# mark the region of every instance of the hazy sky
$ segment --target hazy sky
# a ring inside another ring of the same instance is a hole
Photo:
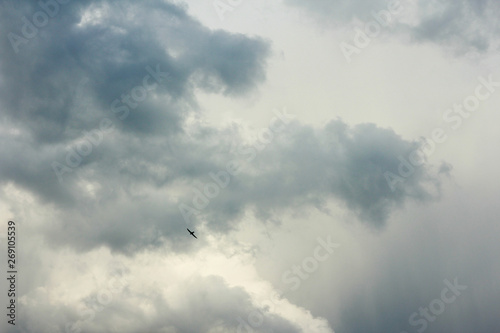
[[[499,3],[494,0],[282,0],[152,1],[110,0],[4,0],[0,2],[0,238],[2,271],[6,274],[7,220],[16,221],[18,262],[16,326],[9,325],[4,312],[0,327],[1,332],[60,333],[75,332],[167,333],[288,332],[325,333],[499,332],[500,328],[500,251],[498,214],[500,163],[498,150],[500,113]],[[1,298],[7,306],[7,282],[1,278]],[[197,240],[185,228],[196,230]]]

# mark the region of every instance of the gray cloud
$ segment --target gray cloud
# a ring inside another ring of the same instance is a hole
[[[405,141],[391,130],[379,128],[372,124],[363,124],[351,127],[337,119],[317,129],[294,122],[284,132],[275,134],[275,138],[260,152],[259,144],[245,144],[237,131],[200,128],[201,138],[195,133],[191,141],[183,141],[176,137],[174,143],[154,138],[137,140],[133,137],[122,135],[101,145],[88,161],[63,176],[64,184],[54,182],[49,189],[39,184],[39,192],[55,191],[46,199],[64,207],[52,227],[39,231],[46,234],[53,244],[68,244],[80,250],[106,245],[115,250],[131,254],[141,249],[158,247],[166,242],[178,251],[188,250],[185,235],[186,223],[195,227],[205,221],[212,230],[225,233],[236,227],[245,211],[251,211],[264,221],[287,209],[299,209],[314,207],[323,210],[328,201],[337,200],[343,203],[364,222],[375,227],[382,227],[393,209],[401,206],[408,200],[424,201],[435,198],[439,190],[439,178],[428,166],[421,166],[393,192],[383,174],[388,171],[398,174],[399,156],[406,156],[418,147],[419,143]],[[211,174],[220,174],[229,185],[219,189],[219,194],[208,201],[206,208],[197,207],[193,200],[204,196],[204,185],[216,186]],[[179,209],[179,204],[184,204],[200,212],[184,219]],[[237,162],[241,166],[239,174],[232,176],[225,170],[229,161]],[[179,194],[176,200],[165,195],[179,187],[187,190],[186,194]],[[220,150],[230,151],[229,140],[238,145],[234,154],[221,154]],[[91,191],[80,183],[81,179],[95,185]],[[46,158],[35,163],[47,163]]]
[[[420,3],[419,8],[421,15],[421,19],[418,25],[413,28],[412,35],[416,41],[430,41],[439,44],[446,44],[454,48],[457,52],[464,53],[472,50],[485,51],[489,49],[491,42],[498,40],[500,30],[498,28],[495,17],[500,13],[500,7],[497,1],[479,0],[464,0],[460,1],[442,1],[437,4],[437,9],[432,8],[433,3]]]
[[[179,251],[188,249],[184,236],[186,223],[178,209],[178,203],[191,204],[197,184],[210,182],[209,173],[226,169],[227,162],[233,158],[245,167],[193,222],[194,227],[204,219],[214,231],[226,232],[236,226],[244,211],[251,209],[260,219],[267,219],[275,212],[289,208],[314,206],[321,209],[327,200],[338,199],[367,223],[378,226],[383,225],[391,210],[410,198],[421,200],[431,197],[422,184],[430,181],[434,187],[438,182],[422,167],[396,191],[391,191],[383,175],[385,171],[396,172],[399,154],[406,155],[416,144],[400,139],[394,132],[371,125],[360,125],[351,129],[340,121],[331,122],[325,128],[315,129],[295,123],[285,132],[276,136],[264,151],[246,144],[237,128],[218,129],[199,125],[186,125],[187,115],[198,112],[194,90],[199,88],[230,96],[244,94],[264,79],[265,60],[270,46],[261,39],[219,31],[211,31],[189,16],[181,6],[151,0],[140,6],[132,2],[83,1],[60,5],[60,12],[15,52],[7,38],[2,40],[3,45],[0,69],[5,88],[0,94],[6,128],[14,126],[15,130],[3,135],[0,177],[3,183],[12,182],[36,194],[43,202],[56,204],[58,215],[53,224],[43,230],[53,244],[67,244],[84,251],[102,245],[130,254],[142,249],[156,247],[166,242]],[[40,10],[35,2],[21,2],[16,15],[1,21],[5,31],[22,32],[21,16],[31,17]],[[147,94],[144,98],[128,100],[141,85]],[[239,145],[235,156],[221,155],[220,151],[230,151],[233,144]],[[114,128],[104,131],[103,120]]]
[[[234,181],[217,197],[210,202],[210,222],[230,220],[242,213],[248,207],[255,209],[256,215],[264,218],[270,217],[274,211],[290,207],[314,206],[321,209],[327,200],[334,198],[343,202],[363,220],[370,224],[378,226],[383,225],[392,209],[403,204],[406,199],[424,200],[434,198],[426,184],[439,190],[439,180],[431,174],[428,167],[418,168],[414,174],[406,180],[403,186],[392,192],[384,175],[388,171],[398,174],[399,156],[406,156],[418,147],[418,143],[405,141],[391,130],[379,128],[373,124],[361,124],[351,128],[341,120],[329,122],[324,128],[317,129],[294,122],[283,134],[275,134],[273,141],[260,153],[258,146],[240,146],[241,156],[251,157],[253,152],[257,157],[250,163],[249,170],[234,177]],[[223,165],[217,170],[224,170]]]
[[[337,332],[416,332],[420,330],[433,333],[450,331],[463,333],[473,330],[481,332],[493,332],[500,325],[500,321],[494,311],[500,305],[500,296],[498,284],[492,277],[499,273],[499,265],[493,264],[498,245],[485,235],[489,233],[498,234],[498,228],[491,222],[480,226],[472,222],[474,216],[482,215],[482,219],[493,221],[490,208],[480,212],[469,205],[464,207],[459,198],[453,205],[432,213],[413,214],[408,219],[411,225],[405,232],[392,235],[377,236],[373,243],[367,246],[364,268],[360,266],[347,274],[356,281],[352,283],[343,283],[312,292],[311,298],[315,300],[312,310],[315,315],[325,316]],[[441,299],[443,289],[447,287],[444,279],[453,283],[456,278],[459,285],[468,287],[458,295],[448,291],[446,297],[456,296],[452,302],[445,305],[444,311],[440,313],[439,308],[430,302]],[[332,300],[328,298],[318,301],[324,293],[335,294],[341,311],[337,314],[323,310]],[[429,311],[432,320],[422,321],[425,317],[420,310],[433,306],[437,316]],[[480,244],[471,241],[477,238],[481,239]],[[340,290],[351,289],[345,293]],[[347,281],[344,276],[340,281]],[[413,314],[413,322],[409,320]]]
[[[472,51],[487,51],[498,39],[500,31],[496,18],[500,12],[500,5],[494,0],[462,0],[458,1],[450,0],[426,0],[416,2],[415,14],[416,21],[411,23],[400,22],[392,27],[383,29],[393,33],[406,35],[416,42],[430,42],[445,46],[458,54],[462,54]],[[293,0],[286,0],[288,4],[302,7],[317,16],[322,17],[323,21],[339,25],[350,23],[355,18],[365,22],[374,20],[372,13],[387,9],[389,1],[370,1],[364,0],[346,1],[317,0],[305,2]],[[405,11],[409,11],[409,2],[402,0],[400,4]]]
[[[301,332],[291,319],[298,311],[326,318],[337,332],[414,332],[408,325],[409,315],[440,295],[444,279],[457,278],[469,288],[425,332],[493,332],[499,325],[498,247],[495,202],[498,193],[479,186],[467,192],[455,189],[456,200],[449,207],[430,205],[425,210],[414,204],[440,198],[441,175],[454,181],[451,164],[422,165],[393,191],[383,174],[388,171],[398,175],[399,157],[406,157],[421,145],[373,123],[351,125],[336,119],[317,127],[293,121],[263,145],[258,133],[250,137],[235,124],[213,127],[191,121],[201,113],[195,93],[200,90],[230,98],[247,94],[264,80],[270,43],[260,38],[209,29],[188,15],[184,6],[158,1],[75,1],[61,7],[61,12],[14,53],[6,33],[21,31],[23,14],[30,19],[38,9],[38,1],[10,1],[0,13],[0,25],[3,37],[0,42],[0,194],[3,211],[20,221],[20,266],[18,328],[27,332],[65,332],[65,325],[82,319],[81,306],[92,306],[101,290],[91,287],[93,270],[100,264],[93,261],[109,248],[114,259],[124,253],[132,266],[143,259],[146,265],[136,265],[136,285],[113,295],[113,301],[84,326],[87,332],[233,332],[238,330],[238,319],[257,311],[264,314],[265,322],[258,332]],[[230,285],[220,277],[191,277],[175,285],[180,301],[165,296],[161,289],[173,287],[154,275],[149,286],[140,284],[141,274],[166,274],[171,267],[152,267],[150,258],[166,252],[174,262],[184,260],[183,251],[201,255],[189,265],[205,259],[203,249],[229,233],[231,241],[216,244],[232,255],[247,251],[255,261],[261,245],[269,245],[261,252],[280,280],[283,271],[305,259],[295,254],[311,254],[307,237],[328,234],[346,238],[336,255],[322,264],[296,292],[287,291],[286,298],[305,308],[280,308],[287,317],[256,306],[251,292]],[[420,1],[417,25],[397,27],[417,42],[430,41],[464,52],[470,49],[487,50],[499,31],[492,18],[498,14],[498,5],[491,1]],[[230,183],[188,222],[201,237],[195,241],[186,233],[186,223],[179,210],[180,202],[193,206],[194,196],[213,180],[209,174],[226,170],[228,161],[236,161],[242,166],[238,175],[230,177]],[[314,1],[299,4],[327,14],[341,25],[355,18],[371,20],[370,11],[385,8],[385,2],[364,0],[352,2]],[[279,221],[290,212],[308,213],[317,209],[324,213],[321,223],[305,218],[267,232],[270,243],[231,231],[241,226],[258,234],[260,228],[247,225],[255,221]],[[145,100],[125,109],[122,95],[130,94],[156,67],[166,74]],[[82,150],[82,141],[97,140],[89,154],[75,161],[75,151]],[[111,267],[105,275],[132,276],[126,269]],[[60,181],[54,170],[54,161],[67,167]],[[105,118],[115,126],[111,131],[97,132]],[[371,228],[355,228],[343,220],[356,220]],[[111,106],[118,99],[122,111],[114,113]],[[456,167],[474,181],[467,166]],[[326,207],[345,207],[331,214]],[[491,183],[486,167],[480,174]],[[82,257],[82,268],[72,263]],[[285,242],[280,254],[276,242]],[[10,332],[4,320],[0,330]],[[93,131],[91,140],[82,131]],[[73,277],[86,276],[74,284]],[[393,213],[406,205],[407,211]],[[385,227],[387,232],[371,233]]]
[[[7,1],[2,4],[6,10],[1,12],[1,23],[5,36],[1,39],[0,68],[1,86],[0,99],[4,128],[15,128],[2,136],[0,179],[3,184],[12,182],[36,194],[43,202],[54,203],[69,215],[79,215],[95,208],[117,185],[116,181],[123,180],[123,188],[116,191],[130,196],[136,183],[153,183],[157,186],[171,182],[178,174],[167,169],[173,160],[171,139],[183,132],[184,119],[198,109],[192,91],[199,88],[231,95],[241,95],[253,89],[257,83],[264,79],[264,68],[270,45],[260,39],[208,29],[187,14],[182,6],[159,1],[148,1],[140,4],[130,1],[81,1],[58,5],[58,12],[40,27],[27,34],[25,25],[30,25],[37,13],[44,13],[37,1],[21,1],[13,3]],[[98,143],[92,145],[90,154],[81,158],[74,156],[84,138],[84,131],[92,132]],[[145,100],[128,102],[124,99],[133,95],[134,88],[142,86],[148,74],[147,84],[155,86]],[[91,199],[80,181],[93,181],[99,183],[98,200]],[[97,132],[103,119],[112,124],[115,129],[108,133]],[[53,163],[61,167],[63,183],[58,182]],[[180,161],[188,165],[192,157],[187,154]],[[200,155],[198,168],[207,165]],[[17,39],[9,40],[15,34],[24,41],[18,44]],[[108,240],[112,244],[121,236],[115,235]],[[185,173],[189,174],[191,167],[187,165]],[[68,161],[75,162],[68,169]],[[151,148],[144,150],[144,144]]]
[[[186,115],[186,106],[195,103],[192,92],[195,87],[235,94],[245,93],[264,78],[264,64],[269,46],[263,41],[221,31],[212,31],[191,18],[181,6],[158,1],[147,1],[140,4],[130,1],[119,2],[107,1],[72,1],[59,7],[59,12],[33,34],[23,34],[24,23],[23,18],[31,18],[42,11],[37,2],[26,1],[19,4],[20,10],[13,15],[7,11],[2,11],[2,31],[24,38],[26,42],[18,44],[2,37],[0,69],[2,78],[1,100],[4,111],[20,126],[27,126],[37,140],[43,142],[57,142],[78,136],[81,129],[91,127],[97,116],[109,115],[111,103],[142,82],[148,67],[168,73],[171,79],[161,83],[153,93],[158,101],[152,98],[131,111],[130,116],[124,120],[124,129],[144,133],[180,130],[180,124]],[[83,110],[75,96],[75,92],[82,80],[87,80],[86,93],[93,102],[88,109]]]

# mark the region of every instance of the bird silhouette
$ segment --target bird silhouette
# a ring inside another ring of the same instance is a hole
[[[197,239],[197,237],[195,235],[195,231],[192,231],[187,228],[188,232],[195,238]]]

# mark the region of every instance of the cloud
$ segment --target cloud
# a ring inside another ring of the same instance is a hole
[[[83,1],[60,5],[58,13],[15,50],[8,38],[4,39],[0,67],[3,88],[0,93],[4,127],[0,178],[3,184],[12,183],[35,194],[42,202],[55,205],[57,213],[52,224],[40,231],[54,244],[66,244],[83,251],[104,245],[114,250],[130,254],[167,243],[175,251],[187,251],[192,245],[184,237],[186,222],[195,227],[204,223],[213,231],[226,232],[235,228],[246,210],[265,220],[277,212],[296,207],[323,207],[328,200],[338,200],[369,224],[382,227],[391,210],[410,198],[421,200],[431,197],[423,184],[429,181],[435,187],[437,183],[424,166],[399,189],[391,191],[383,174],[387,171],[396,172],[399,154],[405,154],[416,145],[403,140],[393,132],[367,124],[352,128],[340,121],[333,121],[323,128],[314,128],[295,122],[283,134],[277,133],[263,152],[258,142],[250,143],[236,126],[225,128],[207,126],[196,120],[198,109],[195,92],[200,89],[230,97],[247,93],[265,79],[265,68],[270,45],[259,38],[209,29],[188,15],[184,7],[167,2],[149,1],[139,6],[135,2]],[[180,203],[192,204],[198,186],[213,181],[209,174],[226,170],[227,163],[233,158],[244,167],[197,218],[187,222],[178,209]],[[1,21],[5,31],[23,34],[23,17],[34,18],[41,10],[36,2],[20,2],[13,16]],[[230,151],[235,144],[239,148],[231,155],[220,154]]]
[[[327,16],[331,17],[331,21],[343,23],[348,22],[355,18],[364,19],[369,18],[370,13],[372,10],[376,10],[385,6],[385,1],[381,0],[370,1],[368,0],[346,1],[318,0],[310,1],[306,3],[299,0],[287,0],[284,2],[294,6],[300,6],[307,10],[311,11],[313,13],[322,13]]]
[[[351,124],[339,119],[313,126],[291,119],[279,132],[274,126],[251,133],[239,123],[207,125],[198,97],[198,91],[230,98],[245,96],[264,82],[272,43],[260,38],[208,28],[189,15],[185,6],[163,1],[81,1],[60,5],[60,12],[15,51],[8,37],[9,31],[22,36],[23,16],[32,21],[34,13],[41,10],[38,1],[10,1],[0,13],[0,157],[0,212],[19,223],[18,329],[28,332],[67,332],[68,325],[79,323],[85,332],[236,332],[244,322],[264,320],[253,331],[332,333],[332,326],[343,332],[410,332],[409,316],[441,295],[443,280],[457,277],[469,289],[430,326],[426,332],[492,332],[498,325],[499,294],[497,257],[499,233],[494,198],[498,196],[488,172],[470,173],[471,163],[488,164],[457,145],[465,165],[457,166],[463,178],[455,180],[451,163],[420,165],[393,190],[388,183],[384,173],[400,174],[401,160],[423,145],[373,123]],[[488,50],[499,30],[490,28],[497,4],[487,1],[422,1],[414,9],[416,21],[399,23],[397,34],[406,34],[418,42],[428,41],[453,47],[461,53],[470,48]],[[283,274],[296,264],[304,266],[315,247],[310,241],[329,233],[342,244],[341,251],[312,272],[297,291],[289,290],[271,306],[268,302],[276,290],[263,276],[283,286]],[[308,10],[325,12],[340,25],[371,18],[371,11],[385,8],[385,1],[301,2]],[[448,206],[428,205],[424,210],[419,203],[440,198],[441,176],[462,184],[453,188],[454,201]],[[192,200],[205,194],[207,184],[220,187],[205,207],[198,207]],[[199,212],[185,220],[178,208],[183,202]],[[228,162],[239,163],[239,174],[227,176]],[[227,186],[219,186],[213,175],[230,178]],[[198,240],[187,235],[186,226],[196,229]],[[10,332],[10,326],[3,320],[0,331]],[[125,282],[115,291],[117,279]],[[368,228],[345,222],[356,221]]]
[[[351,127],[340,120],[328,122],[323,128],[315,128],[295,122],[290,125],[285,132],[275,134],[271,142],[263,147],[258,140],[252,145],[241,144],[234,158],[246,168],[233,179],[228,187],[222,190],[220,195],[210,201],[208,222],[230,221],[242,214],[247,208],[251,208],[261,218],[269,218],[273,212],[293,207],[300,209],[313,206],[321,209],[328,200],[339,200],[358,215],[363,221],[376,226],[382,226],[388,217],[392,209],[401,205],[408,199],[420,200],[424,201],[435,197],[434,192],[429,190],[429,186],[439,191],[439,181],[428,166],[421,167],[400,187],[392,191],[385,176],[386,172],[398,173],[400,161],[398,156],[406,156],[419,147],[418,143],[404,140],[391,130],[380,128],[373,124],[362,124]],[[223,164],[212,172],[225,169]],[[252,162],[245,163],[245,159]]]
[[[205,134],[202,141],[194,134],[191,141],[176,140],[173,150],[169,150],[169,142],[154,138],[137,140],[133,137],[122,135],[103,144],[88,161],[63,176],[65,180],[61,185],[54,178],[51,187],[44,187],[46,179],[34,175],[29,179],[23,174],[19,183],[40,193],[48,201],[56,204],[58,213],[52,224],[39,231],[47,236],[53,244],[66,244],[80,250],[86,250],[103,245],[120,252],[129,253],[158,247],[166,243],[175,251],[188,251],[193,243],[186,243],[185,227],[203,225],[215,232],[227,232],[237,227],[245,212],[251,212],[264,221],[290,209],[301,210],[315,207],[326,212],[326,203],[333,200],[342,203],[365,223],[375,227],[382,227],[393,209],[401,207],[407,200],[425,201],[436,198],[439,191],[439,177],[429,166],[416,167],[414,173],[392,192],[385,176],[386,171],[397,174],[400,166],[399,156],[407,156],[420,144],[404,140],[391,130],[380,128],[372,124],[362,124],[350,127],[339,119],[326,124],[323,128],[315,128],[295,122],[264,146],[261,142],[245,141],[239,131],[210,128],[197,128]],[[239,173],[233,176],[226,171],[228,162],[240,164]],[[199,213],[184,217],[180,209],[182,203]],[[48,156],[35,163],[50,173]],[[205,194],[207,185],[218,191],[211,199]],[[232,154],[219,152],[233,149],[227,142],[236,143],[236,149]],[[196,206],[200,199],[207,201],[206,207]],[[219,182],[227,182],[227,186],[218,185],[214,175],[219,176]],[[14,164],[2,170],[15,170]]]
[[[436,210],[423,212],[419,206],[405,212],[408,222],[404,228],[396,227],[383,234],[365,237],[358,235],[356,243],[363,248],[363,259],[352,265],[348,273],[335,279],[338,283],[327,283],[321,288],[311,288],[308,295],[316,301],[310,310],[317,315],[327,317],[336,331],[355,332],[414,332],[421,330],[427,332],[442,332],[450,330],[461,333],[473,330],[488,332],[499,325],[500,321],[492,309],[497,309],[500,302],[497,281],[491,278],[500,270],[499,265],[489,265],[499,246],[487,234],[497,234],[499,228],[493,223],[478,224],[470,222],[480,215],[489,221],[492,211],[488,208],[471,208],[470,204],[465,207],[460,198],[465,192],[461,193]],[[453,301],[445,304],[444,312],[439,307],[439,302],[447,285],[444,281],[456,282],[460,285],[468,287],[459,293],[446,292],[446,297],[451,297]],[[332,302],[331,298],[320,296],[334,294],[340,310],[336,313],[320,310]],[[431,320],[426,321],[420,309],[430,309]],[[478,193],[474,202],[486,201],[486,196]],[[352,258],[346,258],[345,264],[355,262]],[[483,314],[481,320],[476,319],[478,311]],[[339,270],[327,270],[342,275]]]
[[[155,290],[131,291],[116,295],[119,298],[115,300],[105,309],[103,314],[96,314],[96,321],[82,322],[81,327],[88,332],[101,332],[117,327],[120,331],[133,333],[143,331],[155,332],[235,332],[241,324],[243,330],[244,324],[237,318],[246,318],[250,312],[263,311],[254,306],[250,297],[243,289],[236,287],[228,287],[224,280],[215,276],[193,277],[175,284],[175,288],[180,292],[174,292],[171,284],[166,291]],[[276,332],[300,332],[297,327],[286,319],[275,314],[265,313],[266,323],[263,329],[272,330]],[[89,299],[97,299],[97,294],[89,295]],[[137,304],[142,304],[143,311]]]
[[[285,299],[277,298],[270,299],[268,284],[260,279],[251,266],[244,264],[241,255],[227,257],[209,246],[195,255],[185,256],[158,252],[127,258],[112,254],[104,248],[82,254],[67,251],[63,252],[44,249],[29,257],[39,260],[19,267],[27,274],[31,270],[44,270],[42,262],[50,262],[51,269],[57,269],[58,275],[49,274],[28,283],[23,279],[22,296],[18,298],[18,317],[23,318],[16,323],[17,330],[43,332],[98,332],[118,330],[122,332],[232,332],[253,330],[257,332],[303,332],[306,327],[312,328],[315,333],[332,333],[324,318],[314,317],[305,309],[294,306]],[[235,272],[241,272],[240,276],[234,276],[231,284],[224,276],[231,275],[229,271],[220,268],[228,265],[239,268]],[[41,244],[31,239],[28,252]],[[248,291],[240,282],[253,280]],[[24,231],[28,234],[35,230],[28,226]],[[199,270],[201,265],[206,271],[202,274]],[[207,273],[207,267],[217,274]],[[9,332],[4,321],[1,325]],[[258,288],[251,288],[255,283]]]
[[[416,26],[412,28],[412,37],[417,41],[430,41],[437,44],[443,44],[448,45],[460,53],[464,53],[472,50],[481,51],[487,51],[490,47],[491,43],[497,41],[499,36],[500,31],[497,26],[495,17],[500,13],[500,6],[496,1],[480,0],[464,0],[460,1],[440,1],[438,2],[430,1],[419,3],[420,22]]]
[[[383,29],[384,31],[408,37],[415,42],[429,42],[445,46],[458,54],[462,54],[473,51],[484,52],[496,47],[500,31],[496,22],[496,18],[500,12],[500,6],[497,1],[489,0],[434,0],[414,1],[399,1],[402,14],[397,14],[395,18],[396,24]],[[384,1],[370,1],[364,0],[342,1],[317,0],[305,2],[293,0],[286,0],[289,5],[301,7],[316,16],[321,17],[323,21],[339,25],[349,24],[354,20],[359,20],[363,22],[374,21],[373,12],[386,11],[390,2]]]
[[[13,183],[36,194],[42,202],[53,203],[66,215],[80,215],[118,193],[130,195],[140,183],[153,183],[157,186],[165,185],[181,175],[170,171],[168,166],[173,159],[171,141],[184,131],[184,120],[198,111],[194,90],[201,89],[233,96],[247,93],[265,78],[264,70],[270,44],[260,39],[207,28],[187,14],[185,7],[162,1],[149,1],[139,4],[132,1],[72,1],[65,4],[51,3],[50,18],[36,1],[3,2],[6,11],[1,11],[1,23],[5,36],[1,39],[0,76],[0,103],[2,111],[2,157],[0,178],[3,185]],[[32,24],[41,14],[49,18],[37,28]],[[197,157],[201,173],[210,165]],[[113,244],[122,238],[114,234],[108,241]],[[113,192],[118,182],[123,181],[123,188]],[[183,164],[189,164],[191,156],[185,154]],[[103,121],[113,128],[103,132]],[[151,148],[145,152],[144,144]]]
[[[149,98],[138,106],[130,106],[130,115],[124,120],[121,127],[127,130],[143,133],[174,132],[180,129],[182,121],[189,112],[187,106],[195,104],[193,89],[198,88],[230,94],[243,94],[264,79],[265,60],[269,50],[268,44],[262,40],[217,30],[213,32],[188,15],[183,7],[160,1],[147,1],[139,5],[132,1],[115,2],[111,1],[74,1],[58,6],[58,12],[40,27],[32,26],[36,33],[27,34],[28,28],[39,12],[45,14],[37,2],[25,1],[17,5],[21,8],[13,15],[7,11],[2,11],[2,31],[23,38],[23,43],[12,42],[9,38],[2,38],[0,72],[2,78],[0,99],[3,110],[18,126],[26,127],[37,141],[55,143],[72,139],[79,136],[82,130],[93,126],[97,117],[109,116],[114,100],[121,102],[113,105],[117,108],[125,104],[124,98],[135,86],[143,84],[144,77],[152,72],[168,73],[169,79],[163,78],[149,78],[149,82],[157,84],[157,88],[149,93]],[[81,105],[82,100],[78,99],[77,88],[84,89],[84,95],[89,103],[87,108]],[[87,82],[82,88],[82,81]]]

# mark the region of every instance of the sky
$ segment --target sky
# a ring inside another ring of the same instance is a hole
[[[118,0],[1,0],[0,7],[0,237],[2,278],[0,283],[2,306],[1,332],[45,333],[116,332],[129,333],[250,332],[267,333],[466,332],[497,333],[500,328],[500,282],[498,205],[500,158],[497,150],[500,94],[499,3],[493,0],[281,0],[273,1],[255,0]],[[15,296],[9,296],[8,240],[15,225]],[[11,301],[15,304],[15,317],[9,316]],[[185,229],[195,230],[196,240]]]

